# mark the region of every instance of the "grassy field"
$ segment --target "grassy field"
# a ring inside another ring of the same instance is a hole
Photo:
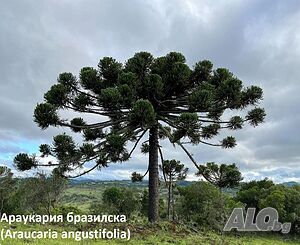
[[[132,231],[132,236],[130,241],[114,240],[90,240],[76,241],[71,239],[69,240],[59,238],[57,239],[43,239],[39,240],[29,239],[9,239],[4,241],[0,241],[1,245],[39,244],[44,245],[62,245],[97,244],[107,244],[111,245],[120,244],[143,245],[169,244],[190,245],[245,245],[284,245],[282,244],[293,245],[300,244],[300,240],[294,237],[271,234],[244,234],[240,235],[224,234],[220,234],[209,232],[193,232],[186,228],[174,224],[164,223],[155,225],[147,224],[129,224],[125,225]],[[74,228],[68,227],[33,225],[18,225],[13,227],[13,230],[46,230],[50,229],[58,231],[59,233],[63,230],[74,230]],[[4,228],[7,229],[11,227],[0,223],[0,229]]]
[[[66,189],[60,201],[61,204],[75,206],[85,212],[88,212],[89,208],[92,203],[97,203],[101,202],[102,194],[105,188],[114,186],[121,187],[129,187],[136,190],[136,192],[141,193],[144,188],[148,188],[146,183],[134,183],[134,184],[130,181],[100,181],[98,182],[88,182],[72,184]],[[163,193],[166,190],[162,190]]]

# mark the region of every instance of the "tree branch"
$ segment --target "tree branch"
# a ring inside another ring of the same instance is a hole
[[[148,130],[148,129],[144,130],[143,132],[138,139],[135,144],[131,151],[130,150],[129,157],[127,158],[131,158],[130,157],[136,148],[139,142]]]
[[[165,183],[166,182],[166,178],[164,168],[164,160],[163,155],[160,144],[158,148],[160,156],[162,164],[162,170]]]

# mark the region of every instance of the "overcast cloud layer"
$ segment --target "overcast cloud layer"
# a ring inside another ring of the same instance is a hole
[[[231,150],[218,149],[206,146],[189,147],[198,162],[237,163],[246,180],[268,177],[278,182],[294,180],[300,182],[300,102],[300,1],[294,0],[283,1],[277,0],[222,1],[176,0],[132,0],[128,1],[120,0],[63,0],[51,1],[12,0],[0,2],[0,113],[0,164],[12,167],[12,161],[15,154],[21,151],[32,153],[37,152],[39,143],[49,143],[54,135],[63,129],[49,129],[43,132],[33,123],[32,116],[35,105],[43,100],[43,95],[56,80],[59,73],[67,71],[77,74],[82,66],[96,66],[102,56],[111,56],[123,62],[137,51],[147,51],[156,56],[164,55],[171,51],[178,51],[184,54],[190,66],[203,59],[210,59],[215,66],[228,68],[247,84],[257,84],[264,89],[264,100],[262,104],[267,113],[266,122],[256,128],[248,127],[233,134],[237,137],[238,146]],[[147,167],[147,159],[137,152],[128,163],[115,164],[103,172],[95,171],[87,177],[102,179],[127,179],[132,171],[144,171]],[[179,149],[173,150],[172,146],[166,145],[166,158],[175,158],[184,162],[191,168],[190,179],[195,179],[193,166]]]

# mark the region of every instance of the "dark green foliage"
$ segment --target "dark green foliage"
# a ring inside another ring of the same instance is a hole
[[[86,124],[83,119],[84,118],[73,118],[70,122],[72,126],[71,130],[72,129],[75,132],[81,132],[82,128],[82,126],[86,125]]]
[[[171,127],[167,126],[161,126],[159,129],[159,135],[158,135],[160,140],[163,140],[168,139],[171,134],[172,130]]]
[[[91,67],[85,67],[81,69],[79,77],[80,78],[80,82],[81,84],[84,89],[92,90],[92,91],[97,93],[101,91],[99,76],[98,78],[97,70]]]
[[[290,188],[285,187],[284,189],[286,190],[285,195],[284,206],[285,212],[284,221],[287,222],[291,222],[292,224],[292,231],[298,234],[300,233],[300,188],[298,185]]]
[[[212,84],[217,87],[218,87],[227,80],[233,78],[233,75],[228,69],[224,68],[218,68],[214,71],[213,72],[213,76],[210,77],[211,84]]]
[[[210,61],[206,60],[204,60],[195,64],[194,70],[191,75],[193,81],[195,85],[198,85],[202,83],[203,82],[210,80],[212,71],[213,65]]]
[[[135,193],[130,189],[126,188],[111,187],[106,189],[103,193],[102,199],[103,201],[104,206],[106,206],[106,210],[109,210],[111,214],[125,214],[128,218],[135,211],[136,211],[138,206],[137,197]]]
[[[141,152],[144,154],[148,154],[149,152],[149,144],[147,143],[143,143],[141,146]]]
[[[43,103],[37,105],[34,111],[34,120],[38,125],[40,128],[45,129],[49,127],[50,126],[55,126],[59,123],[59,119],[56,109],[57,111],[57,109],[56,105],[51,104],[47,103]]]
[[[136,172],[133,172],[131,178],[132,182],[141,182],[143,180],[143,176],[140,174]]]
[[[109,88],[102,89],[100,94],[98,102],[103,105],[104,108],[108,108],[115,109],[119,108],[122,104],[122,97],[120,92],[117,87],[107,87]]]
[[[119,135],[115,134],[112,134],[107,137],[104,147],[104,152],[107,153],[107,154],[109,158],[112,162],[128,160],[126,158],[128,157],[128,153],[125,147],[126,139],[123,137]]]
[[[118,86],[118,90],[121,97],[121,102],[124,107],[131,107],[134,101],[135,97],[134,92],[132,90],[129,85],[125,84]]]
[[[206,126],[203,126],[202,129],[201,136],[205,139],[210,139],[218,134],[220,129],[220,125],[215,123],[216,124],[210,124]]]
[[[140,201],[141,205],[141,214],[145,216],[149,215],[148,214],[149,200],[148,195],[149,195],[147,190],[145,188],[144,190]]]
[[[199,131],[200,127],[197,114],[195,113],[182,113],[175,123],[178,129],[173,132],[173,137],[172,142],[177,142],[184,137],[186,137],[191,140],[192,143],[199,143],[200,135]]]
[[[263,96],[263,92],[261,88],[257,86],[251,86],[247,88],[242,92],[242,104],[245,105],[252,104],[250,105],[255,105],[257,101],[257,99],[261,99]]]
[[[230,136],[229,136],[225,138],[224,138],[221,143],[223,148],[232,148],[236,145],[236,141],[234,137]]]
[[[288,194],[286,188],[283,186],[275,185],[271,187],[270,187],[267,192],[265,196],[262,196],[260,200],[258,205],[260,209],[262,209],[268,207],[272,207],[276,209],[278,213],[281,220],[285,220],[287,213],[288,210],[285,210],[285,205],[286,197],[288,197]]]
[[[60,85],[61,84],[70,89],[76,87],[77,83],[76,78],[72,73],[68,73],[66,71],[65,73],[61,73],[58,78],[57,81]]]
[[[39,148],[40,151],[42,155],[40,156],[45,157],[46,157],[50,155],[51,155],[51,147],[49,145],[45,144],[41,144]]]
[[[35,161],[34,157],[31,157],[24,153],[19,153],[14,159],[14,163],[17,169],[21,171],[24,171],[29,170],[35,167],[36,167],[36,159]]]
[[[80,94],[75,97],[74,96],[74,100],[73,103],[75,108],[79,111],[84,111],[86,108],[92,104],[93,104],[91,99],[88,95],[84,94]]]
[[[76,146],[71,136],[65,134],[61,134],[53,137],[53,151],[58,160],[63,161],[67,160],[75,155],[76,155]]]
[[[264,109],[258,108],[256,108],[248,112],[248,116],[247,114],[246,118],[250,123],[251,125],[256,126],[260,123],[263,122],[264,118],[266,115]]]
[[[132,126],[134,127],[139,126],[146,129],[147,128],[151,127],[155,122],[155,117],[156,117],[153,106],[151,104],[148,100],[144,100],[142,99],[135,102],[131,111],[129,115],[129,120]]]
[[[213,103],[215,95],[214,94],[214,88],[212,85],[205,83],[206,84],[202,84],[196,88],[188,98],[189,102],[189,109],[193,111],[205,111],[206,109],[211,107]]]
[[[52,86],[50,90],[44,95],[45,101],[49,104],[59,107],[60,107],[67,103],[68,99],[68,94],[70,91],[67,87],[62,84],[59,83]]]
[[[216,96],[219,100],[223,100],[226,106],[227,107],[231,109],[237,109],[241,107],[241,99],[242,85],[242,81],[236,78],[231,78],[227,80],[226,80],[222,83],[221,83]]]
[[[235,116],[231,118],[228,124],[228,127],[233,130],[240,129],[242,128],[243,124],[243,119],[239,116]]]
[[[209,162],[205,165],[199,165],[197,175],[199,176],[203,176],[207,181],[216,186],[220,188],[232,188],[237,187],[242,179],[243,179],[239,170],[238,169],[235,164],[225,165],[227,164],[222,164],[219,166],[213,162]]]
[[[116,85],[118,78],[118,77],[122,70],[122,64],[118,62],[114,59],[110,57],[104,57],[104,58],[100,60],[98,65],[99,71],[99,75],[102,79],[102,83],[104,88]]]
[[[140,81],[145,75],[149,74],[152,63],[154,59],[152,55],[150,53],[146,52],[138,52],[140,53],[136,53],[131,59],[130,57],[126,63],[125,68],[126,73],[127,72],[131,72],[137,75]]]
[[[95,156],[96,152],[94,150],[94,145],[89,143],[84,143],[80,148],[81,153],[88,158]]]
[[[287,187],[283,185],[275,185],[271,180],[265,179],[260,181],[252,181],[243,185],[237,194],[236,199],[246,204],[246,208],[255,207],[258,211],[266,207],[271,207],[275,208],[278,212],[279,216],[279,221],[284,223],[287,222],[291,222],[292,226],[292,232],[299,234],[300,230],[300,186]]]
[[[242,202],[245,203],[247,208],[250,207],[259,208],[259,200],[266,196],[266,192],[270,187],[274,186],[274,184],[271,180],[265,179],[264,180],[258,181],[252,181],[248,183],[243,184],[237,194],[237,199]]]
[[[240,204],[235,203],[233,200],[224,194],[217,188],[210,183],[201,181],[193,184],[187,187],[178,188],[181,196],[182,195],[180,205],[178,209],[180,218],[190,223],[195,224],[200,227],[205,228],[210,228],[214,229],[221,230],[225,224],[227,220],[228,216],[231,212],[233,207],[237,206],[241,207]]]
[[[162,171],[164,172],[166,179],[167,182],[175,182],[180,180],[184,180],[186,178],[188,170],[188,168],[185,168],[185,165],[174,159],[170,160],[164,160],[163,165],[161,165]]]
[[[84,139],[87,141],[93,141],[97,139],[102,138],[105,136],[102,130],[103,129],[84,129],[83,131]]]

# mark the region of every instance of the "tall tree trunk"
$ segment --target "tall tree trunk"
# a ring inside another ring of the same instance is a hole
[[[171,184],[172,183],[168,182],[168,204],[167,209],[168,219],[171,220]]]
[[[157,222],[158,220],[158,211],[159,195],[158,191],[159,185],[159,181],[158,160],[158,129],[157,125],[150,129],[149,136],[149,199],[148,214],[148,218],[150,222]]]
[[[175,186],[173,186],[173,183],[171,189],[172,193],[171,191],[172,206],[172,220],[175,220],[175,203],[174,194],[174,190]]]

